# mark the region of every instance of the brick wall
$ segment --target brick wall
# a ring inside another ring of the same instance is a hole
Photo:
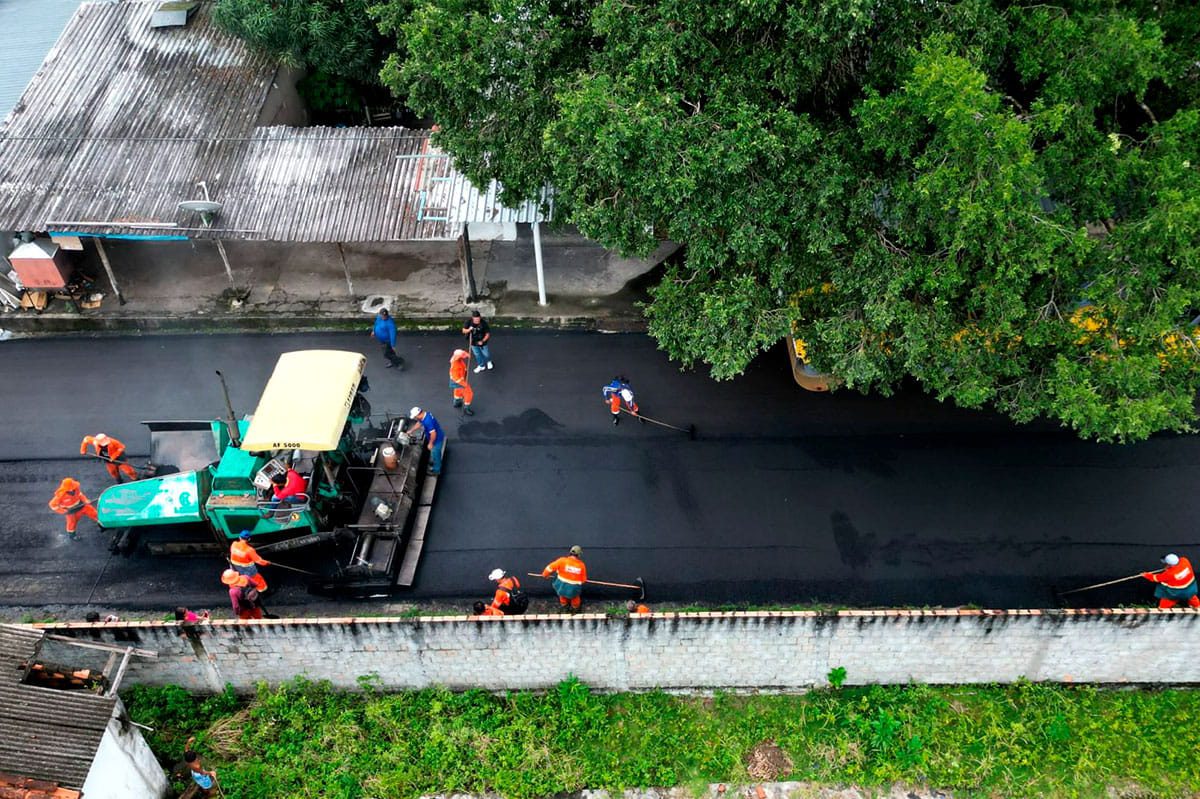
[[[793,690],[823,684],[830,669],[845,667],[849,683],[1004,683],[1024,677],[1036,681],[1120,683],[1200,683],[1200,613],[1191,610],[905,611],[774,612],[662,614],[646,618],[609,618],[601,615],[539,616],[478,620],[460,617],[299,619],[257,622],[220,622],[192,626],[197,633],[184,637],[175,622],[43,625],[57,633],[158,651],[157,660],[134,659],[126,683],[180,684],[199,691],[218,690],[227,682],[247,692],[259,681],[277,684],[299,675],[353,688],[359,675],[377,675],[384,688],[399,689],[436,685],[498,689],[545,688],[573,674],[595,688],[612,690],[663,689]]]

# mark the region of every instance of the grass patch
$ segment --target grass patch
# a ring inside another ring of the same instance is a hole
[[[830,689],[797,696],[678,697],[661,693],[596,695],[578,681],[567,681],[545,694],[425,691],[384,694],[367,680],[364,693],[338,692],[326,684],[297,681],[277,690],[262,687],[252,700],[239,700],[230,693],[200,700],[177,688],[132,688],[124,694],[133,720],[157,728],[147,739],[165,764],[177,761],[186,736],[199,732],[201,752],[217,767],[227,794],[245,799],[407,797],[436,792],[497,792],[510,799],[527,799],[580,789],[686,785],[750,780],[757,746],[773,743],[781,751],[770,760],[791,770],[779,778],[876,787],[899,781],[953,790],[957,796],[1103,797],[1107,786],[1137,786],[1143,797],[1189,796],[1200,789],[1200,762],[1193,755],[1200,743],[1200,690],[1142,691],[1028,684],[977,687],[879,686]]]

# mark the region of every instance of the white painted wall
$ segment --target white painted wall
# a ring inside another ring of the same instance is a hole
[[[161,799],[166,793],[169,786],[167,777],[143,738],[139,729],[131,724],[122,724],[120,719],[127,716],[123,704],[118,700],[82,789],[85,799]]]

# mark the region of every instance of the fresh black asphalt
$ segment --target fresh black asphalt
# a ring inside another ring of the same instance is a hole
[[[643,577],[649,602],[868,605],[1092,606],[1149,601],[1149,586],[1143,580],[1060,599],[1059,591],[1152,568],[1168,549],[1198,556],[1192,493],[1200,475],[1200,441],[1189,436],[1163,436],[1132,446],[1088,444],[1050,425],[1019,426],[1003,418],[939,403],[912,389],[893,397],[808,393],[793,384],[783,351],[765,352],[739,380],[715,383],[702,371],[681,371],[644,336],[495,330],[495,370],[474,377],[477,416],[464,418],[450,407],[446,360],[462,338],[452,334],[404,334],[398,349],[409,365],[404,372],[389,371],[365,334],[87,338],[11,341],[0,344],[0,548],[0,606],[98,603],[122,608],[224,604],[216,557],[109,557],[104,537],[85,519],[79,542],[69,542],[46,504],[61,476],[77,476],[93,499],[109,481],[101,464],[78,457],[80,437],[103,430],[124,440],[134,455],[146,453],[148,438],[141,419],[214,419],[224,411],[215,369],[225,372],[238,413],[250,413],[279,352],[312,348],[352,349],[367,353],[373,408],[401,412],[418,403],[438,414],[449,435],[447,462],[415,587],[396,598],[466,598],[487,593],[486,574],[497,565],[518,573],[538,570],[572,544],[583,545],[591,577],[624,582]],[[618,371],[630,377],[646,414],[697,429],[698,439],[627,419],[614,429],[599,390]],[[310,602],[295,576],[272,570],[286,602]]]

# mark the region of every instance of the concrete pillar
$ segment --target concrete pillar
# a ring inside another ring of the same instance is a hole
[[[547,305],[547,301],[545,285],[543,260],[540,237],[540,226],[539,222],[535,220],[532,225],[535,261],[539,299],[539,305],[543,306]]]

